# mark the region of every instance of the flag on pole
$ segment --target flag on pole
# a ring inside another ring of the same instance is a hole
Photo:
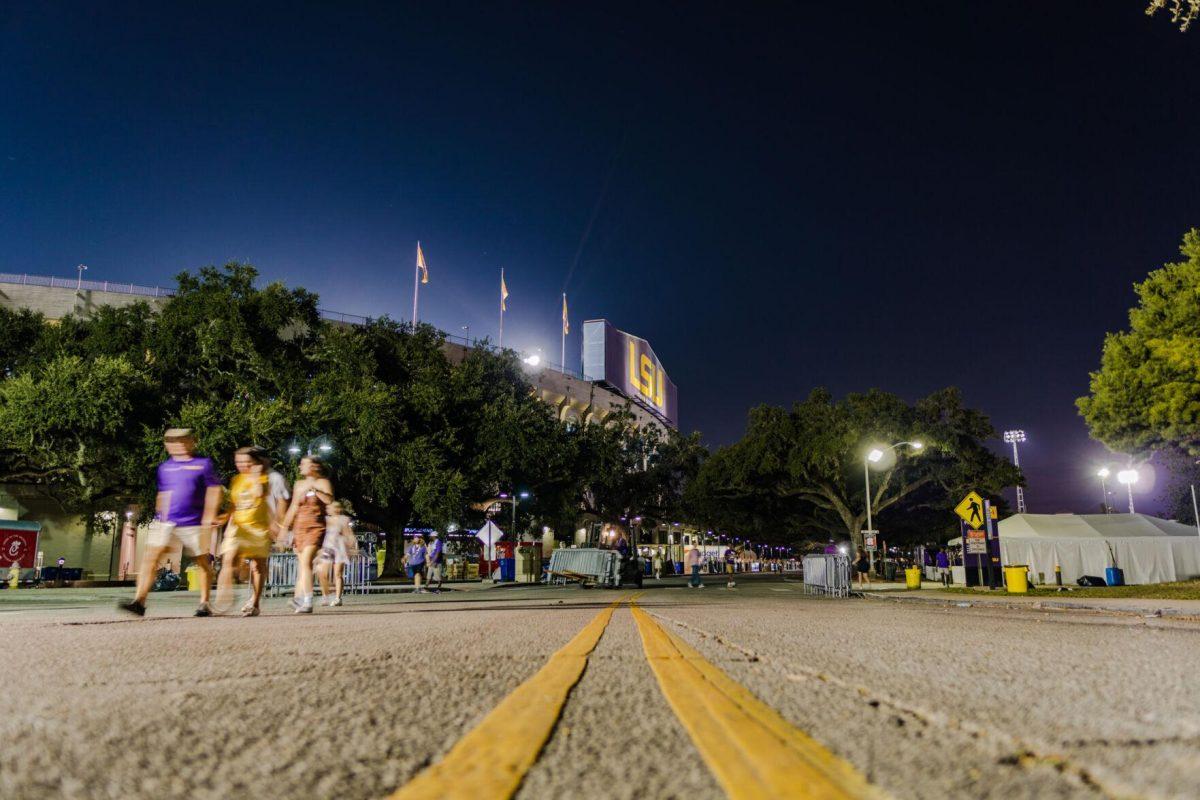
[[[569,334],[570,330],[569,326],[568,309],[567,300],[565,292],[562,297],[563,298],[562,309],[562,331],[564,335]]]
[[[429,282],[428,275],[428,271],[424,256],[419,241],[417,244],[417,254],[416,267],[420,270],[422,275],[421,280],[421,284],[426,284]]]
[[[502,268],[501,275],[500,291],[501,297],[501,311],[506,311],[506,300],[509,295],[504,278],[504,272]]]

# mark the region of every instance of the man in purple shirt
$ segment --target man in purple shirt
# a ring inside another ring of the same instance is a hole
[[[209,596],[212,577],[211,556],[212,527],[221,499],[221,481],[210,458],[194,456],[195,440],[190,429],[177,429],[166,430],[164,440],[169,458],[159,465],[157,472],[158,491],[156,520],[150,526],[146,555],[139,573],[135,598],[119,604],[118,608],[140,616],[145,615],[145,604],[160,560],[177,540],[194,558],[201,574],[200,602],[194,616],[210,617]]]

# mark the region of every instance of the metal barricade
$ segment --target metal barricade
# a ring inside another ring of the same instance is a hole
[[[561,584],[574,580],[592,581],[603,586],[618,586],[620,581],[620,555],[617,551],[588,548],[563,548],[554,550],[551,557],[547,575],[547,582]]]
[[[848,556],[839,554],[815,554],[803,556],[803,585],[805,594],[816,594],[835,597],[848,597],[850,593],[850,561]]]
[[[268,596],[277,596],[294,587],[298,576],[298,561],[295,553],[271,553],[268,562],[268,573],[265,591]],[[366,593],[370,591],[374,573],[373,556],[361,554],[351,558],[345,568],[344,583],[344,591],[348,593]]]

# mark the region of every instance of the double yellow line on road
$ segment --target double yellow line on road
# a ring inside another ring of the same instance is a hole
[[[391,800],[432,800],[436,798],[471,800],[507,800],[514,795],[551,735],[570,692],[582,676],[591,655],[619,604],[628,602],[639,631],[647,659],[668,702],[711,771],[732,800],[786,799],[837,800],[886,797],[855,769],[785,719],[634,604],[639,594],[619,599],[596,616],[540,670],[514,690],[443,757],[391,796]]]
[[[569,694],[582,675],[590,655],[603,634],[616,608],[628,598],[621,598],[599,613],[565,646],[553,654],[541,669],[511,692],[479,723],[456,743],[443,759],[423,771],[391,796],[391,800],[439,800],[443,798],[469,800],[507,799],[514,794],[551,734]]]
[[[669,633],[639,607],[630,604],[647,658],[663,693],[711,771],[716,776],[729,797],[737,800],[782,799],[786,798],[832,800],[848,798],[883,798],[883,793],[871,786],[853,766],[801,731],[677,637]]]

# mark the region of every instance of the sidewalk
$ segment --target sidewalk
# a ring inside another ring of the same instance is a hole
[[[1082,611],[1113,614],[1200,619],[1200,600],[1175,600],[1132,598],[1073,598],[1065,591],[1061,597],[1010,595],[1003,592],[948,593],[937,588],[909,591],[869,591],[864,594],[871,599],[904,602],[921,602],[946,606],[988,606],[1029,610],[1068,611]],[[886,586],[904,589],[902,584],[887,584]]]

